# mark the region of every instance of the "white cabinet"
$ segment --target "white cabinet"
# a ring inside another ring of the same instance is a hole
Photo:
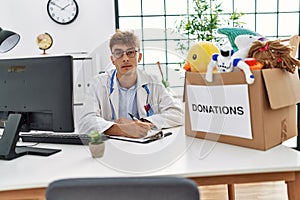
[[[87,57],[89,56],[83,57],[74,57],[73,55],[73,82],[74,100],[74,104],[77,105],[82,105],[83,103],[85,93],[86,89],[90,86],[90,82],[92,78],[96,73],[94,70],[92,61],[92,57]]]

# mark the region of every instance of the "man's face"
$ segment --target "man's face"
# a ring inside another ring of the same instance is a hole
[[[112,62],[115,66],[117,70],[117,77],[119,78],[126,74],[127,75],[134,73],[135,74],[137,66],[141,59],[142,58],[142,54],[137,51],[139,50],[135,47],[129,47],[125,45],[121,44],[117,44],[112,47],[112,53],[111,60]]]

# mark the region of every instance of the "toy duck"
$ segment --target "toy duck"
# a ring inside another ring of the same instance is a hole
[[[193,45],[190,49],[187,56],[185,65],[183,67],[186,71],[197,72],[205,72],[207,71],[207,67],[210,61],[213,54],[216,53],[220,53],[219,48],[211,42],[203,41],[202,41]]]

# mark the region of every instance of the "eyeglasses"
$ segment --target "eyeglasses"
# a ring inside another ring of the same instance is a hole
[[[112,53],[114,57],[118,59],[123,57],[124,53],[126,53],[126,54],[129,58],[133,58],[135,57],[137,52],[139,51],[134,49],[129,49],[125,51],[121,50],[117,50],[119,49],[116,50]]]

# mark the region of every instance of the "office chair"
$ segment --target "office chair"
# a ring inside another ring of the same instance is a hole
[[[46,200],[160,200],[199,200],[200,198],[198,187],[193,181],[185,178],[173,177],[121,177],[119,178],[85,178],[63,179],[52,182],[46,190]]]

